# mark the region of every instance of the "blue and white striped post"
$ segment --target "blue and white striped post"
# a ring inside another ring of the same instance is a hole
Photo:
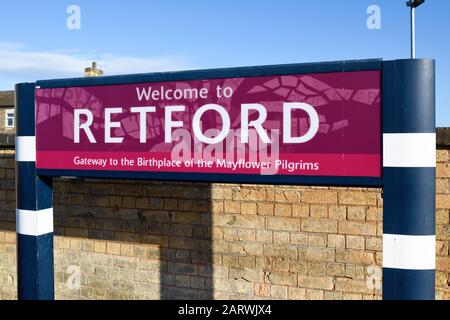
[[[16,214],[17,250],[18,298],[22,300],[49,300],[54,299],[53,230],[52,185],[51,179],[42,179],[36,175],[36,169],[35,165],[36,157],[35,122],[35,84],[16,84],[16,199],[17,205]]]
[[[383,232],[383,298],[387,300],[435,300],[435,194],[436,140],[435,117],[435,60],[397,60],[384,63],[383,72],[383,172],[384,178],[383,205],[384,209]]]

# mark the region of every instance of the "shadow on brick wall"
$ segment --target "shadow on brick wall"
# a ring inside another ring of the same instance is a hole
[[[15,170],[14,147],[12,147],[4,141],[10,139],[5,135],[0,134],[0,231],[15,231]]]
[[[62,284],[68,281],[68,273],[64,272],[71,264],[80,265],[82,278],[80,296],[84,298],[104,298],[185,299],[214,299],[212,250],[211,185],[205,184],[134,181],[72,180],[54,179],[55,236],[64,236],[54,247],[61,249],[61,256],[55,256],[56,270],[61,270],[63,274],[56,274],[56,282]],[[65,238],[81,239],[81,250],[71,243],[63,243]],[[74,295],[61,284],[57,289],[61,295],[67,296]]]
[[[192,183],[74,179],[54,179],[55,273],[55,283],[56,297],[60,299],[210,299],[214,298],[212,240],[212,197],[210,184]],[[0,146],[0,236],[8,232],[8,241],[0,237],[0,244],[12,244],[0,248],[6,250],[15,247],[15,165],[13,139],[6,141],[4,134]],[[1,252],[0,275],[15,279],[15,252]],[[1,283],[0,297],[13,297],[16,291],[14,281],[6,287]],[[73,282],[76,269],[80,272],[79,288]],[[6,256],[10,262],[3,261]]]

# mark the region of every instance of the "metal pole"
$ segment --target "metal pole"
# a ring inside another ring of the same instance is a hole
[[[413,6],[411,6],[411,59],[415,59],[416,57],[416,52],[415,35],[415,7]]]
[[[36,159],[35,118],[35,83],[25,83],[16,85],[16,193],[17,208],[16,213],[17,247],[17,275],[18,299],[23,300],[54,300],[54,294],[53,212],[52,205],[52,178],[41,178],[37,176],[35,163]]]
[[[383,177],[384,181],[383,194],[383,299],[388,300],[435,300],[436,239],[435,232],[436,140],[435,115],[435,60],[415,59],[407,59],[383,62]]]

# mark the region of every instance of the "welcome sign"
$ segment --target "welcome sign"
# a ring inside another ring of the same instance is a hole
[[[383,188],[383,298],[388,300],[411,299],[435,299],[435,269],[436,139],[435,116],[435,61],[426,59],[404,59],[390,61],[366,60],[204,70],[73,79],[47,80],[16,85],[16,145],[18,294],[21,299],[54,299],[52,178],[65,176],[107,178],[328,186],[355,186]]]
[[[163,81],[146,81],[145,77],[123,83],[88,85],[41,86],[36,89],[36,142],[37,156],[36,167],[43,175],[76,175],[106,177],[161,178],[185,180],[272,182],[306,182],[310,179],[329,177],[364,178],[381,178],[381,74],[380,70],[334,71],[311,73],[289,73],[285,71],[279,74],[247,76],[217,77],[189,77],[185,80],[179,75],[172,80],[166,75]]]

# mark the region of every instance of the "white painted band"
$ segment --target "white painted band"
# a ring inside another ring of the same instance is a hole
[[[383,167],[436,167],[436,134],[432,133],[407,133],[405,134],[383,134]]]
[[[27,162],[35,162],[36,160],[36,138],[33,136],[20,136],[16,137],[16,146],[15,157],[16,161]]]
[[[389,234],[383,234],[383,267],[388,268],[415,270],[431,270],[435,269],[436,261],[436,235],[428,236],[396,235]]]
[[[16,230],[18,234],[26,235],[37,236],[53,232],[54,229],[53,224],[53,208],[35,211],[16,209]]]

